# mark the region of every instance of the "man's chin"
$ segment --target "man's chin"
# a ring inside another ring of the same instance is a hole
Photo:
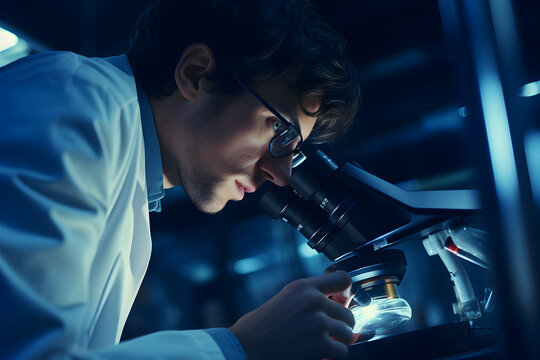
[[[218,193],[218,191],[208,191],[204,192],[199,189],[189,189],[188,187],[184,187],[185,192],[188,197],[198,210],[205,213],[210,214],[214,214],[220,212],[224,208],[227,203],[229,199],[228,197]],[[213,187],[208,186],[209,190]]]
[[[196,203],[195,201],[195,207],[202,212],[209,214],[215,214],[223,210],[228,201],[223,202],[219,201],[211,201],[213,202],[200,203]]]

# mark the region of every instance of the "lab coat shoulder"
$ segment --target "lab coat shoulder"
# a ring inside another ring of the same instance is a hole
[[[2,296],[0,312],[0,359],[224,359],[224,354],[211,335],[203,330],[159,332],[118,344],[121,332],[147,266],[150,252],[150,238],[144,165],[144,147],[135,85],[132,78],[104,60],[84,58],[70,53],[52,53],[30,57],[0,70],[0,200],[0,292]]]
[[[129,213],[120,222],[133,222],[131,204],[126,204],[128,212],[118,208],[123,191],[133,193],[135,187],[139,186],[142,202],[145,196],[143,139],[135,92],[107,88],[106,82],[95,74],[111,71],[105,67],[85,65],[77,55],[60,53],[31,57],[0,70],[0,125],[0,196],[2,203],[0,210],[0,287],[3,303],[0,307],[0,358],[16,359],[39,358],[87,347],[92,338],[92,333],[108,300],[114,267],[122,261],[121,256],[129,256],[129,243],[121,245],[128,236],[112,242],[115,226],[110,221],[112,214]],[[119,321],[113,329],[112,343],[123,323]],[[132,298],[140,282],[136,283],[130,293]],[[129,299],[121,299],[117,302],[129,303]]]
[[[55,51],[37,54],[26,57],[0,68],[0,79],[4,79],[0,85],[9,85],[8,91],[13,92],[13,80],[23,87],[30,85],[32,89],[26,89],[27,94],[41,90],[49,92],[53,86],[57,91],[86,87],[103,89],[111,97],[116,99],[120,104],[126,104],[137,100],[135,81],[132,74],[128,71],[122,70],[115,66],[104,58],[90,58],[70,52]]]
[[[5,71],[0,71],[0,106],[2,113],[3,132],[0,136],[3,155],[10,154],[10,160],[0,158],[1,163],[11,163],[19,173],[32,167],[43,175],[68,179],[76,186],[85,189],[84,193],[95,196],[95,205],[101,208],[106,207],[114,190],[120,185],[125,175],[116,170],[127,168],[126,162],[133,161],[133,152],[142,138],[139,112],[134,81],[122,79],[118,71],[114,72],[111,65],[105,66],[82,56],[66,52],[40,54],[27,58]]]

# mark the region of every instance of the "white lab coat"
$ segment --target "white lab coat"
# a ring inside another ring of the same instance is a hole
[[[223,351],[205,330],[159,332],[118,344],[122,330],[148,265],[151,249],[145,170],[145,153],[135,82],[129,68],[120,69],[105,59],[90,59],[69,53],[52,53],[35,56],[0,70],[0,359],[224,359]]]

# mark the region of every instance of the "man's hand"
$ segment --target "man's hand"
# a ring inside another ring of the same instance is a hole
[[[333,360],[346,358],[348,352],[347,345],[352,343],[353,337],[354,317],[350,311],[342,305],[328,298],[332,294],[344,293],[351,285],[351,278],[345,271],[337,271],[316,277],[297,280],[289,284],[274,297],[257,309],[240,318],[230,329],[237,336],[244,348],[249,360],[269,359],[294,360],[328,358]]]

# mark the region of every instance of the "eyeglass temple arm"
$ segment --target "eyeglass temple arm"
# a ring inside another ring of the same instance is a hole
[[[281,114],[262,98],[256,93],[252,90],[239,79],[232,73],[228,72],[235,81],[254,97],[257,98],[255,99],[273,113],[273,115],[277,117],[280,120],[284,122],[293,126],[297,131],[300,136],[303,142],[303,138],[301,133],[299,129],[293,124],[288,120],[284,118]]]

